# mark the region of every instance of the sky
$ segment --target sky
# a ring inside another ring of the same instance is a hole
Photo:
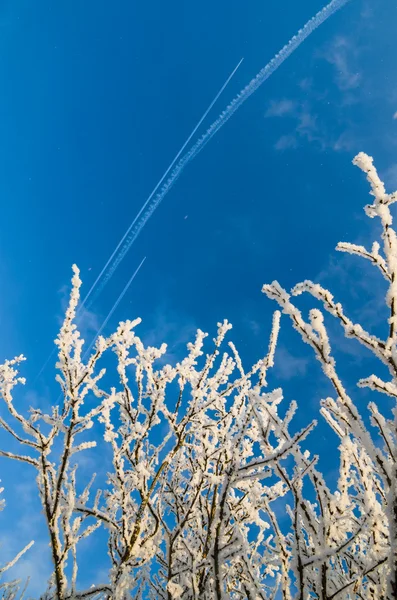
[[[199,132],[203,132],[232,99],[325,2],[318,0],[253,0],[248,3],[204,0],[199,3],[71,0],[67,2],[4,0],[0,7],[0,193],[2,216],[0,223],[0,277],[4,288],[0,301],[0,361],[22,353],[29,359],[22,369],[28,381],[21,398],[24,403],[48,403],[56,398],[54,357],[37,380],[37,375],[51,352],[66,302],[73,262],[78,265],[87,292],[133,218],[220,87],[241,58],[245,59]],[[169,342],[169,354],[178,357],[198,327],[213,334],[218,321],[227,318],[235,325],[231,336],[248,364],[264,354],[274,306],[261,292],[261,286],[276,279],[287,289],[304,278],[320,281],[345,298],[351,315],[364,315],[374,330],[382,325],[378,304],[383,286],[360,260],[333,252],[338,240],[365,243],[378,231],[361,210],[369,198],[364,175],[350,163],[359,150],[373,156],[390,192],[397,188],[397,75],[394,58],[397,5],[390,0],[352,0],[308,38],[230,120],[185,171],[154,214],[81,326],[89,340],[143,258],[147,259],[104,331],[109,334],[121,319],[143,317],[140,333],[145,342]],[[284,387],[286,399],[297,398],[304,407],[297,424],[317,415],[319,399],[328,392],[312,357],[284,318],[272,384]],[[21,545],[36,530],[39,553],[45,546],[26,474],[3,462],[1,468],[9,514],[19,514],[24,501],[32,514],[19,520],[17,537],[2,513],[3,546]],[[335,329],[342,359],[341,368],[353,386],[357,372],[371,365],[365,353],[342,340]],[[32,594],[39,593],[43,575],[34,559],[24,561],[24,572],[32,571]],[[360,397],[366,405],[366,391]]]

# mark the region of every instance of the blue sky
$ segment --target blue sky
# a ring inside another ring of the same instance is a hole
[[[4,286],[0,306],[0,359],[23,353],[28,357],[23,373],[32,381],[49,354],[59,325],[73,261],[79,265],[87,290],[151,190],[231,70],[243,56],[245,60],[204,125],[203,132],[222,109],[324,3],[317,0],[252,1],[248,3],[204,0],[199,3],[72,0],[65,2],[6,0],[0,8],[0,81],[0,196],[2,204],[0,227],[0,276]],[[328,283],[334,293],[343,292],[354,315],[363,302],[372,327],[379,327],[379,312],[370,297],[375,288],[366,266],[332,252],[338,240],[366,242],[376,230],[361,211],[369,193],[363,176],[350,162],[360,149],[373,156],[390,189],[397,187],[397,76],[394,62],[397,7],[391,0],[353,0],[323,25],[279,69],[234,116],[188,168],[155,213],[105,291],[92,308],[100,323],[144,255],[148,258],[110,323],[108,333],[119,320],[142,316],[141,337],[152,342],[169,341],[171,353],[178,353],[197,327],[213,333],[217,321],[227,317],[235,325],[232,336],[246,361],[255,360],[266,348],[273,306],[260,292],[262,284],[277,278],[286,288],[307,277]],[[310,355],[284,320],[273,383],[284,387],[288,398],[297,397],[315,415],[324,386]],[[47,402],[56,395],[51,364],[24,401]],[[352,383],[367,359],[344,346],[343,367]],[[9,504],[15,477],[9,466],[2,463]],[[349,290],[352,277],[360,281],[355,290]],[[96,322],[83,324],[89,335]]]

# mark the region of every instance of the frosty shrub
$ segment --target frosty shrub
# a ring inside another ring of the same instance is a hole
[[[321,413],[340,439],[341,456],[338,489],[333,495],[330,504],[320,502],[322,529],[315,555],[320,558],[317,584],[309,580],[307,571],[303,570],[299,578],[300,598],[309,597],[312,589],[318,598],[397,598],[397,437],[397,346],[397,237],[392,225],[391,205],[397,200],[397,192],[388,195],[373,165],[373,159],[364,153],[359,153],[352,162],[366,173],[374,200],[364,208],[368,217],[379,219],[381,227],[381,244],[375,240],[370,250],[362,246],[349,243],[339,243],[337,249],[369,260],[385,279],[388,287],[385,300],[389,314],[386,335],[381,339],[366,331],[362,325],[351,321],[340,304],[327,289],[310,281],[305,281],[295,286],[290,295],[276,282],[262,288],[269,298],[276,300],[304,341],[311,346],[335,392],[335,398],[327,398],[321,402]],[[306,292],[322,303],[324,309],[339,321],[346,337],[358,341],[372,353],[375,360],[385,365],[389,374],[387,381],[373,374],[359,380],[358,385],[389,396],[395,405],[388,419],[373,401],[368,407],[375,432],[368,430],[357,407],[347,391],[338,371],[321,311],[313,308],[307,322],[291,298]],[[296,546],[297,560],[304,564],[308,550],[305,542]],[[330,559],[326,555],[339,545],[338,553]],[[383,444],[377,443],[377,433]]]
[[[92,353],[85,358],[84,343],[76,324],[81,282],[75,266],[70,300],[58,338],[57,381],[61,390],[60,401],[48,411],[17,409],[13,396],[15,386],[24,383],[18,372],[23,355],[0,366],[2,449],[11,435],[20,446],[20,454],[1,449],[0,456],[29,464],[36,479],[54,568],[49,582],[43,582],[43,599],[81,599],[85,598],[185,600],[356,599],[387,599],[396,597],[397,527],[396,472],[396,423],[383,415],[373,401],[368,408],[384,442],[383,448],[376,442],[339,377],[321,312],[313,308],[307,322],[278,282],[263,287],[266,294],[277,301],[306,342],[311,345],[335,391],[335,397],[322,400],[321,414],[340,438],[340,469],[337,489],[331,490],[317,467],[317,459],[305,449],[305,439],[315,425],[312,421],[297,431],[292,420],[297,409],[295,401],[285,406],[281,389],[268,390],[267,373],[273,365],[281,314],[275,311],[267,355],[246,369],[233,343],[225,341],[232,325],[220,322],[214,339],[208,343],[206,334],[199,330],[180,362],[169,363],[165,344],[158,348],[145,346],[136,331],[141,320],[121,322],[113,335],[98,338]],[[366,210],[369,216],[381,219],[383,250],[376,242],[370,250],[350,244],[339,244],[338,249],[357,254],[371,261],[388,281],[389,332],[386,340],[378,339],[350,320],[328,291],[308,281],[295,287],[292,296],[308,291],[341,322],[347,336],[358,339],[390,370],[390,382],[371,375],[358,383],[397,398],[396,375],[396,288],[397,246],[389,207],[397,195],[387,195],[368,156],[359,154],[354,162],[367,172],[375,200]],[[95,542],[99,534],[107,537],[108,573],[103,582],[81,589],[82,563],[88,559],[98,561],[98,572],[104,573],[105,556],[99,558]],[[79,456],[89,453],[101,464],[104,458],[98,448],[104,445],[109,469],[103,485],[87,477],[79,465]],[[3,584],[3,598],[16,598],[24,594],[22,581]],[[91,535],[92,547],[78,543]]]

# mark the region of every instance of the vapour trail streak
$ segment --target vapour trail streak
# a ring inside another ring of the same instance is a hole
[[[243,59],[241,59],[218,92],[190,134],[162,176],[144,203],[134,219],[121,239],[89,290],[82,303],[80,309],[85,305],[97,286],[98,283],[121,246],[131,231],[137,221],[164,180],[167,176],[186,147],[198,129],[201,125],[216,102],[225,89],[243,61]],[[105,284],[103,282],[96,291],[96,298],[103,288]],[[92,299],[89,305],[91,305],[94,299]]]
[[[145,256],[137,268],[124,288],[99,329],[96,333],[90,345],[83,355],[83,359],[85,359],[92,348],[96,340],[103,330],[119,304],[135,278],[143,264],[146,259]],[[55,353],[57,348],[55,347],[52,351],[40,370],[36,376],[34,381],[35,383],[45,369],[49,361]]]
[[[132,282],[138,273],[146,258],[145,256],[129,280],[111,309],[106,318],[99,329],[96,333],[91,343],[83,355],[82,360],[85,360],[94,345],[96,340],[103,330],[116,309],[118,305],[126,293],[130,286]],[[63,393],[61,392],[57,400],[58,404],[62,398]],[[48,357],[51,358],[52,354]],[[39,375],[35,378],[37,379]],[[43,370],[45,366],[44,364]]]
[[[333,14],[345,5],[350,0],[333,0],[307,22],[304,26],[257,75],[232,101],[209,128],[206,132],[180,160],[168,179],[147,209],[145,213],[135,226],[136,218],[123,238],[107,264],[108,265],[123,242],[124,244],[118,253],[98,288],[97,293],[101,291],[108,282],[149,219],[180,176],[188,163],[193,160],[212,138],[227,122],[240,107],[282,64],[302,43],[306,38]]]
[[[142,266],[146,259],[146,256],[145,256],[131,277],[122,291],[114,304],[100,327],[96,333],[91,343],[85,352],[83,356],[83,360],[85,359],[93,347],[97,339],[101,334],[103,330],[112,316],[116,309],[128,290],[131,284],[135,278]]]
[[[149,196],[123,236],[89,290],[84,299],[80,304],[75,316],[79,316],[103,275],[119,249],[144,210],[182,153],[220,96],[242,63],[242,58],[218,92],[210,104],[173,160]],[[53,349],[36,376],[35,383],[44,371],[56,351],[56,347]],[[102,283],[99,289],[96,289],[96,298],[102,290],[105,284]],[[91,307],[94,298],[88,303]],[[106,280],[106,284],[109,281],[110,277]]]

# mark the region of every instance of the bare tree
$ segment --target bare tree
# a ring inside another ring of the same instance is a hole
[[[370,413],[385,445],[380,448],[339,377],[321,312],[313,308],[307,322],[284,289],[276,282],[263,288],[266,294],[277,301],[306,342],[311,345],[337,395],[322,402],[321,413],[340,439],[340,469],[337,487],[331,491],[317,465],[317,458],[304,449],[305,439],[315,425],[312,421],[299,431],[294,430],[295,401],[284,409],[281,389],[268,390],[267,373],[273,365],[281,314],[275,311],[267,354],[246,369],[233,343],[225,341],[231,326],[227,321],[218,324],[217,334],[207,350],[206,334],[199,330],[182,361],[168,363],[165,343],[158,348],[146,346],[135,331],[141,320],[122,322],[110,337],[98,337],[90,356],[85,359],[84,344],[76,324],[81,282],[75,266],[70,300],[56,344],[58,348],[57,379],[61,389],[60,401],[49,410],[31,409],[28,417],[14,406],[13,387],[25,382],[17,375],[22,356],[0,366],[0,393],[9,417],[0,417],[0,427],[20,445],[20,454],[1,449],[0,456],[29,464],[35,472],[51,549],[53,572],[41,600],[94,599],[230,600],[321,599],[388,599],[396,596],[396,425],[371,402]],[[389,206],[397,197],[385,193],[369,158],[361,154],[354,161],[367,171],[376,202],[366,209],[369,216],[380,216],[383,229],[383,255],[375,242],[371,251],[351,244],[340,244],[337,248],[364,256],[377,266],[388,282],[389,334],[382,341],[350,321],[328,291],[308,281],[296,286],[291,296],[308,291],[341,322],[347,336],[357,339],[390,369],[390,382],[371,375],[358,383],[396,398],[395,270],[397,247]],[[107,580],[86,589],[79,588],[80,542],[101,528],[107,532],[109,571]],[[90,451],[101,462],[96,444],[103,435],[110,461],[105,485],[96,486],[94,476],[88,482],[77,467],[77,454]],[[105,378],[106,355],[113,354],[116,369]],[[18,594],[22,586],[15,582],[10,585]]]
[[[98,338],[92,354],[85,362],[82,357],[83,341],[75,324],[81,282],[75,266],[70,302],[57,341],[59,352],[57,379],[62,389],[61,402],[48,413],[33,408],[27,418],[14,406],[12,393],[15,385],[23,382],[16,370],[24,357],[3,364],[1,393],[13,425],[1,417],[0,426],[27,450],[19,454],[1,450],[1,456],[27,463],[36,470],[38,487],[47,526],[54,569],[44,598],[75,598],[104,597],[120,599],[132,594],[136,597],[187,598],[272,597],[280,584],[287,591],[291,553],[285,545],[288,541],[278,525],[272,505],[292,490],[300,499],[299,480],[314,467],[300,453],[299,446],[314,424],[293,435],[288,433],[288,426],[296,407],[293,403],[284,419],[278,415],[278,406],[282,399],[281,390],[266,391],[266,372],[273,364],[280,314],[275,312],[268,354],[246,371],[233,344],[222,352],[225,337],[231,328],[229,322],[220,323],[211,353],[203,355],[206,334],[199,331],[185,358],[174,366],[167,364],[156,370],[155,364],[166,353],[166,346],[146,347],[134,331],[140,320],[121,323],[115,333],[107,338]],[[108,581],[85,590],[77,590],[78,561],[77,548],[79,541],[92,534],[101,525],[108,530],[108,548],[111,565]],[[73,461],[75,454],[92,450],[96,445],[95,431],[101,429],[111,451],[112,464],[106,489],[93,491],[94,480],[78,483],[78,470]],[[115,386],[107,391],[100,383],[105,371],[96,367],[106,351],[113,351],[118,359]],[[294,472],[288,474],[282,463],[289,456],[296,462]],[[277,539],[269,532],[275,528]]]
[[[367,174],[374,202],[364,208],[369,218],[379,218],[381,226],[381,244],[375,240],[370,250],[352,243],[338,243],[337,250],[353,254],[370,261],[380,272],[387,283],[388,289],[385,300],[389,313],[385,338],[381,339],[365,330],[361,324],[355,323],[347,316],[342,306],[327,289],[310,281],[305,281],[295,286],[290,295],[276,282],[262,287],[267,296],[277,301],[305,342],[312,347],[325,375],[335,390],[336,397],[322,400],[321,413],[341,440],[341,462],[339,490],[343,518],[356,521],[357,540],[353,551],[348,545],[338,556],[339,570],[338,577],[324,580],[325,592],[324,598],[344,597],[340,594],[357,594],[348,597],[383,598],[397,598],[397,489],[396,485],[397,451],[396,443],[397,407],[393,408],[393,418],[387,418],[374,401],[368,405],[372,424],[376,427],[383,443],[380,448],[373,432],[365,426],[363,418],[340,377],[332,351],[322,312],[316,308],[311,310],[307,322],[291,298],[305,292],[321,302],[325,310],[339,321],[347,338],[352,338],[366,347],[389,371],[390,379],[386,382],[374,374],[359,380],[357,384],[387,395],[395,401],[397,397],[397,286],[397,237],[392,225],[391,205],[397,200],[397,192],[388,195],[373,165],[373,159],[361,152],[352,162]],[[385,585],[385,572],[388,580],[387,592]],[[329,545],[324,537],[324,548]]]

